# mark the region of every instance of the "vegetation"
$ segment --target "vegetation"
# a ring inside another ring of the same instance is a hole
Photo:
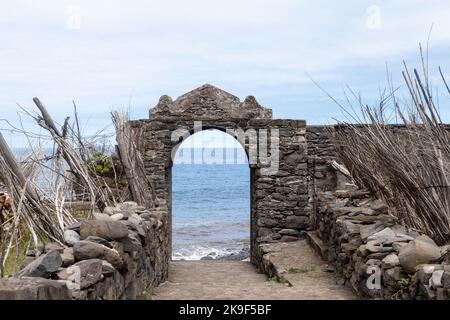
[[[360,97],[354,94],[361,114],[356,112],[352,105],[350,109],[340,105],[350,118],[348,122],[340,122],[334,133],[338,154],[357,184],[370,190],[385,199],[394,214],[403,225],[424,232],[441,245],[450,243],[450,128],[442,123],[439,113],[439,109],[431,87],[425,60],[422,53],[422,74],[416,68],[411,73],[405,64],[402,74],[410,97],[406,101],[396,98],[396,92],[391,83],[389,93],[382,96],[378,106],[372,107],[363,104]],[[450,89],[439,67],[440,74],[445,89],[450,95]]]

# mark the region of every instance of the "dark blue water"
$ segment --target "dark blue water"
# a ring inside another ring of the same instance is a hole
[[[173,259],[197,260],[207,255],[220,257],[241,251],[249,246],[250,222],[250,179],[249,168],[247,164],[216,165],[198,164],[179,164],[173,166],[172,178],[173,254]]]

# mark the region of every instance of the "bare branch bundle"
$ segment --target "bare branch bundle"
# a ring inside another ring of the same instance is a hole
[[[390,125],[385,112],[388,107],[387,102],[384,98],[377,109],[360,104],[362,117],[365,122],[357,124],[343,123],[336,127],[334,133],[339,156],[349,170],[356,183],[382,196],[388,203],[402,224],[425,232],[439,244],[450,243],[450,126],[443,125],[433,99],[427,75],[424,76],[425,82],[416,69],[411,75],[405,64],[404,77],[412,102],[407,113],[402,111],[392,92],[393,112],[398,119],[402,119],[402,125]]]
[[[41,116],[34,117],[34,118],[38,124],[49,132],[58,148],[58,153],[59,151],[69,167],[71,172],[75,177],[88,191],[91,196],[90,198],[92,202],[91,207],[93,211],[97,206],[101,211],[107,206],[114,203],[112,202],[108,188],[99,185],[97,180],[93,178],[87,165],[83,154],[76,151],[66,138],[66,134],[61,133],[56,126],[53,120],[42,103],[38,98],[34,98],[33,100],[41,112]],[[75,131],[71,128],[69,128],[67,120],[66,120],[63,131],[67,132],[68,130]],[[77,127],[79,131],[79,125],[77,120]]]
[[[129,185],[133,199],[139,204],[148,208],[153,207],[153,200],[155,197],[151,182],[147,180],[142,155],[139,149],[140,133],[132,130],[129,124],[128,119],[126,114],[115,111],[112,114],[112,118],[116,131],[116,138],[119,156],[125,172]]]
[[[38,241],[46,241],[51,240],[59,243],[63,243],[64,226],[75,221],[70,212],[58,205],[58,202],[64,202],[64,198],[57,195],[53,198],[47,197],[46,194],[34,180],[34,176],[32,173],[36,171],[37,166],[36,162],[30,162],[21,167],[16,161],[11,150],[0,132],[0,171],[2,174],[2,182],[10,198],[10,215],[6,219],[2,216],[0,227],[1,232],[0,249],[0,265],[2,276],[4,272],[4,265],[10,251],[14,246],[18,257],[17,246],[23,234],[24,230],[28,230],[36,247]]]

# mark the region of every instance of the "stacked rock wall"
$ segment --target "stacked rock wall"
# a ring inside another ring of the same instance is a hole
[[[430,238],[414,230],[408,230],[397,222],[383,201],[373,198],[366,191],[357,190],[353,191],[319,192],[318,197],[318,214],[316,218],[315,227],[318,236],[326,247],[326,257],[334,266],[336,270],[336,275],[341,283],[349,285],[360,297],[367,298],[394,299],[450,299],[450,271],[449,246],[438,247]]]
[[[103,299],[107,300],[130,299],[145,299],[151,296],[153,288],[166,279],[168,274],[169,253],[167,249],[168,237],[164,230],[161,217],[168,214],[160,211],[150,211],[132,202],[126,202],[114,207],[107,207],[103,213],[94,213],[94,219],[79,222],[67,227],[65,231],[65,245],[50,243],[28,252],[27,265],[13,278],[0,279],[0,299]]]

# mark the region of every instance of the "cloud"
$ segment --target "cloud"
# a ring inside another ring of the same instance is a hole
[[[169,94],[174,98],[204,83],[212,83],[241,97],[252,94],[263,104],[273,108],[275,117],[290,118],[303,118],[310,122],[323,121],[335,115],[336,110],[323,94],[310,80],[307,73],[333,94],[341,95],[342,87],[348,84],[361,91],[371,99],[377,95],[379,87],[385,85],[385,62],[389,63],[393,72],[398,72],[403,58],[412,63],[417,63],[418,43],[427,41],[430,26],[434,23],[430,46],[430,63],[434,68],[439,64],[449,71],[450,35],[450,3],[443,1],[398,0],[394,1],[355,1],[346,0],[337,2],[304,0],[194,1],[114,1],[55,0],[29,1],[20,0],[0,4],[0,36],[2,40],[0,55],[0,108],[2,116],[14,120],[17,109],[15,103],[31,106],[31,97],[39,96],[59,121],[70,111],[72,99],[76,100],[82,117],[103,120],[112,108],[121,107],[126,108],[131,100],[133,117],[142,118],[147,117],[148,109],[156,104],[160,95]],[[373,10],[366,10],[374,5],[379,9],[379,26],[373,29]],[[72,28],[74,22],[80,21],[79,28]],[[78,10],[81,16],[74,18]]]

